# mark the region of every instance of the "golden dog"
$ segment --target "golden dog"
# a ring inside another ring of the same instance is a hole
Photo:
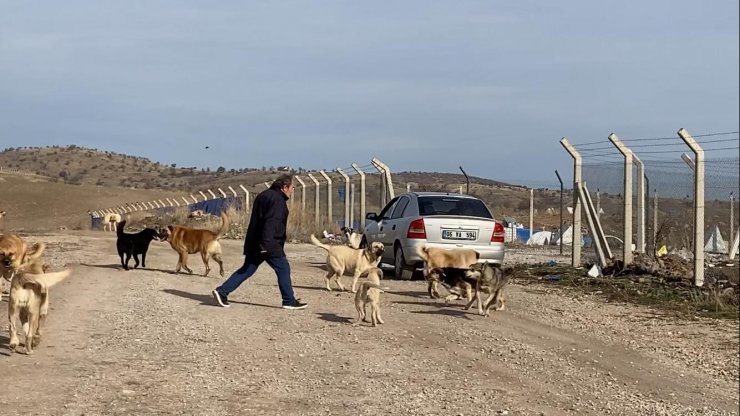
[[[487,262],[473,265],[466,274],[467,277],[476,279],[476,290],[474,296],[465,307],[466,311],[477,298],[479,315],[484,316],[489,316],[489,311],[493,305],[493,310],[504,310],[505,304],[503,289],[508,282],[508,278],[499,267],[495,267]],[[481,296],[483,292],[488,295],[487,299],[483,301]],[[499,299],[502,305],[499,308]]]
[[[117,231],[117,225],[122,219],[119,213],[106,213],[103,218],[103,224],[104,222],[103,229],[105,231]]]
[[[363,321],[367,321],[366,316],[366,306],[370,304],[370,318],[372,326],[376,327],[378,323],[383,324],[384,322],[381,317],[380,312],[380,293],[384,293],[380,285],[380,279],[383,273],[381,269],[377,268],[373,268],[368,271],[368,280],[360,284],[359,290],[355,294],[355,305],[358,313],[357,324]]]
[[[205,266],[205,277],[210,273],[209,261],[209,257],[214,259],[218,263],[220,270],[220,275],[224,277],[223,263],[221,257],[221,247],[218,241],[228,231],[229,225],[229,218],[225,213],[221,213],[222,224],[219,230],[216,232],[204,229],[195,229],[177,225],[169,225],[161,235],[165,235],[171,246],[179,255],[179,257],[175,273],[179,273],[182,267],[189,273],[194,273],[187,265],[188,254],[200,253],[203,262]]]
[[[448,268],[461,269],[467,269],[479,259],[480,254],[472,249],[448,249],[424,247],[420,247],[416,252],[424,261],[424,275],[428,282],[428,291],[431,298],[439,298],[438,285],[439,281],[428,278],[429,272],[436,268],[444,269]]]
[[[48,313],[48,306],[49,300],[48,289],[68,277],[72,273],[69,269],[59,272],[34,274],[39,271],[43,272],[43,267],[39,262],[23,263],[23,265],[13,273],[9,298],[8,314],[9,318],[9,348],[15,351],[19,343],[17,332],[16,322],[20,319],[25,337],[24,342],[26,354],[32,354],[34,348],[38,346],[41,340],[41,328],[44,324]]]
[[[32,250],[28,246],[18,235],[9,234],[7,235],[0,235],[0,276],[5,280],[10,281],[13,273],[24,263],[31,262],[40,257],[45,248],[45,244],[41,242],[37,243]]]
[[[356,249],[343,245],[332,246],[322,243],[312,234],[310,237],[312,244],[325,249],[327,253],[326,263],[329,269],[326,278],[326,290],[332,291],[330,284],[333,279],[341,290],[346,290],[339,279],[346,271],[353,270],[352,292],[356,293],[357,283],[361,274],[365,273],[377,267],[381,259],[384,249],[383,243],[377,242],[373,242],[370,247],[363,249]]]

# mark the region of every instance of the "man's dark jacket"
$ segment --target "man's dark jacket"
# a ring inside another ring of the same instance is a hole
[[[245,239],[244,254],[248,256],[285,257],[284,247],[286,239],[287,220],[289,212],[286,202],[289,198],[280,189],[270,188],[258,194],[253,203],[251,216]]]

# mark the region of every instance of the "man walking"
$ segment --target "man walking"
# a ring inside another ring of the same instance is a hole
[[[294,190],[293,175],[285,174],[276,179],[269,189],[262,192],[255,198],[244,244],[244,264],[237,270],[220,286],[213,290],[213,295],[217,303],[223,307],[229,307],[228,295],[235,290],[245,281],[254,274],[262,262],[266,262],[275,271],[282,298],[282,308],[287,309],[305,309],[308,306],[295,298],[292,286],[290,268],[284,249],[286,238],[287,219],[289,214],[287,201]]]

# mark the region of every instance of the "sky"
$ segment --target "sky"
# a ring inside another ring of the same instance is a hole
[[[375,156],[395,171],[458,172],[461,165],[469,175],[532,184],[556,184],[555,169],[565,177],[572,175],[572,161],[558,141],[565,136],[574,144],[604,140],[613,132],[624,138],[673,137],[682,126],[693,134],[738,131],[740,111],[738,1],[517,1],[218,1],[109,1],[19,2],[0,0],[0,148],[72,144],[123,153],[179,166],[239,168],[286,165],[308,169],[330,169],[368,164]]]

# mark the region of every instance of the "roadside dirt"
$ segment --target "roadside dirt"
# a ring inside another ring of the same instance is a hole
[[[55,269],[74,264],[75,275],[51,290],[51,310],[42,345],[30,356],[9,352],[7,331],[0,332],[0,408],[3,414],[98,415],[186,414],[209,415],[242,414],[281,415],[570,415],[738,415],[738,329],[734,321],[704,319],[680,320],[641,306],[613,303],[545,283],[511,284],[507,291],[507,309],[486,318],[463,309],[462,301],[451,306],[427,297],[424,282],[385,280],[381,304],[385,324],[375,328],[367,324],[353,325],[356,316],[352,293],[324,291],[323,249],[295,243],[287,247],[297,295],[310,305],[303,311],[282,311],[274,274],[266,265],[230,297],[231,308],[214,307],[210,291],[224,280],[212,271],[210,277],[172,273],[177,257],[166,243],[152,243],[146,270],[122,271],[115,250],[115,236],[101,232],[71,231],[65,234],[32,235],[26,239],[48,243],[46,259]],[[226,274],[241,265],[241,241],[223,240]],[[549,257],[521,251],[507,253],[507,263],[545,261]],[[190,265],[197,274],[204,269],[198,256],[190,256]]]

